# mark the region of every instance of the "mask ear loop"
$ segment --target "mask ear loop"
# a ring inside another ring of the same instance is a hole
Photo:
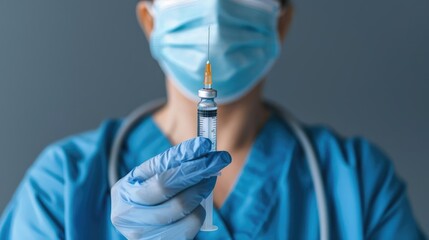
[[[153,2],[151,1],[144,0],[143,4],[145,4],[145,7],[146,5],[148,11],[153,18],[155,15],[154,7],[153,6]]]

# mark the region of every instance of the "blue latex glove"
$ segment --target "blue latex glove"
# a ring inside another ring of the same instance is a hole
[[[231,156],[226,152],[210,152],[211,144],[209,139],[199,137],[184,142],[146,161],[131,171],[114,185],[111,192],[112,204],[111,221],[120,233],[129,239],[194,239],[205,219],[205,210],[199,203],[210,194],[214,187],[217,173],[231,162]]]

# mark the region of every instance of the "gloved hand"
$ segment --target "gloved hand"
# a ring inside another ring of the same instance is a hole
[[[205,210],[199,203],[210,194],[214,187],[217,173],[231,162],[231,156],[226,152],[209,152],[211,148],[211,141],[206,138],[199,137],[184,142],[146,161],[132,170],[115,184],[111,190],[112,204],[111,220],[116,229],[129,239],[194,239],[205,219]]]

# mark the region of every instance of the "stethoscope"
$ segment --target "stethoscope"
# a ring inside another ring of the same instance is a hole
[[[298,122],[290,113],[271,103],[266,104],[274,111],[288,124],[300,143],[304,151],[314,187],[316,196],[320,231],[320,240],[329,240],[329,224],[327,200],[325,190],[322,179],[320,166],[314,149],[308,137]],[[123,124],[120,128],[113,142],[110,154],[108,171],[109,177],[109,183],[111,188],[119,179],[119,170],[120,154],[123,144],[134,127],[144,119],[162,107],[166,101],[162,99],[144,104],[135,110],[125,119]]]

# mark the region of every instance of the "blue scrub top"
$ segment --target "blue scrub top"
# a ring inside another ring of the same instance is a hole
[[[46,148],[28,171],[2,216],[0,223],[0,239],[124,239],[110,222],[110,191],[108,183],[108,158],[113,139],[123,121],[110,120],[103,123],[97,130],[68,138]],[[276,115],[272,114],[258,135],[232,191],[222,206],[214,212],[214,221],[220,230],[213,232],[200,232],[196,239],[317,239],[319,235],[318,215],[313,184],[303,151],[289,127]],[[330,231],[332,239],[425,239],[414,219],[406,194],[405,184],[396,175],[392,164],[382,152],[362,138],[342,138],[326,127],[305,126],[305,130],[315,147],[320,163],[328,202],[331,227]],[[170,143],[150,116],[141,122],[130,134],[122,152],[122,160],[119,170],[122,176],[139,164],[171,147]]]

